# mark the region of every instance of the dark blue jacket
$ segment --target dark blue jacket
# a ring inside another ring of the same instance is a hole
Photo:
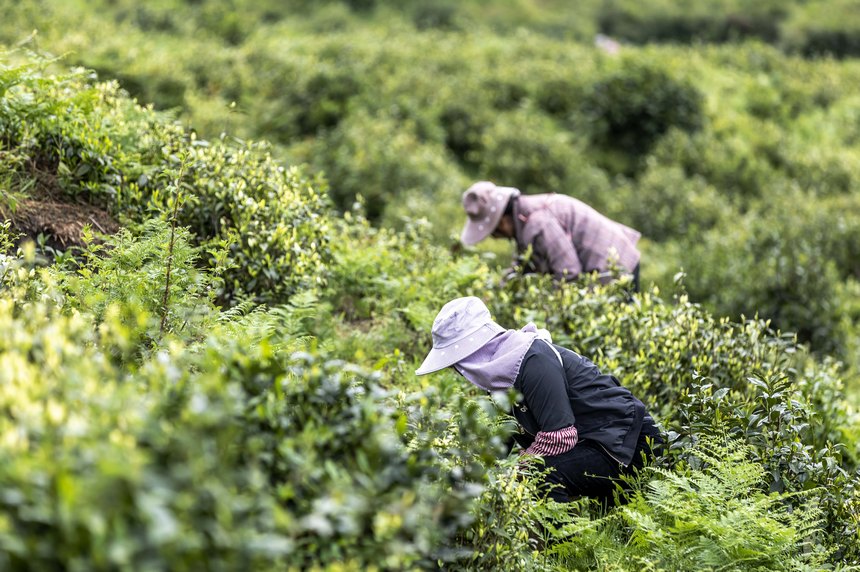
[[[512,409],[522,431],[514,437],[523,448],[528,448],[538,431],[553,431],[575,425],[579,441],[590,440],[601,445],[608,454],[625,466],[631,463],[646,413],[644,405],[625,388],[613,376],[601,373],[595,364],[576,353],[560,346],[553,345],[560,355],[562,362],[547,342],[536,340],[524,357],[513,387],[524,396]]]

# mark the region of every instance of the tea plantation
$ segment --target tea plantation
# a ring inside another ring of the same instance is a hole
[[[0,0],[0,468],[0,570],[140,571],[331,570],[850,570],[860,567],[860,171],[860,5],[855,0],[770,2],[552,1],[471,2],[116,0]],[[431,321],[444,302],[464,294],[482,297],[499,323],[513,328],[532,321],[615,376],[645,402],[667,438],[667,452],[630,482],[625,504],[608,509],[588,499],[556,505],[538,488],[542,465],[508,456],[510,395],[485,396],[452,372],[417,378],[413,372],[429,349]],[[531,274],[502,281],[509,245],[453,247],[463,220],[459,199],[466,186],[480,178],[539,192],[570,193],[643,233],[642,292],[631,297],[622,284],[562,283]]]

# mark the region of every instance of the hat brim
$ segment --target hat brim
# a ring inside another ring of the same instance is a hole
[[[490,340],[500,333],[506,330],[494,322],[489,322],[482,325],[474,331],[466,334],[461,338],[444,347],[433,347],[419,368],[415,371],[415,375],[423,375],[444,369],[455,364],[476,352]]]
[[[497,186],[491,192],[494,197],[501,197],[495,200],[498,203],[495,211],[491,211],[484,219],[479,220],[475,220],[468,218],[461,234],[461,242],[467,246],[471,246],[483,240],[492,234],[504,214],[506,206],[511,197],[519,194],[518,189],[511,187],[501,187]]]
[[[471,246],[476,244],[487,238],[495,229],[501,217],[501,214],[497,219],[487,223],[474,221],[469,219],[464,227],[461,236],[461,242],[467,246]]]

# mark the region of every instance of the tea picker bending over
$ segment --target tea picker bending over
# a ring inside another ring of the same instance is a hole
[[[550,470],[546,481],[551,485],[550,496],[561,503],[581,495],[607,499],[611,497],[618,477],[641,467],[662,442],[658,429],[642,403],[614,377],[603,373],[589,360],[570,350],[551,343],[532,323],[519,330],[504,328],[491,319],[489,311],[482,301],[474,296],[455,299],[445,304],[435,319],[432,328],[433,347],[415,374],[422,375],[451,367],[476,386],[488,391],[506,391],[513,387],[523,398],[513,406],[513,414],[522,429],[515,437],[526,453],[542,457]]]
[[[463,195],[463,207],[468,217],[461,235],[461,242],[471,246],[490,236],[512,239],[516,244],[518,254],[522,255],[531,247],[529,270],[539,273],[550,274],[559,279],[573,280],[585,273],[597,273],[603,283],[608,281],[613,261],[632,277],[632,290],[639,291],[640,253],[635,245],[641,236],[639,232],[607,217],[585,203],[567,195],[555,194],[524,195],[516,188],[499,186],[487,181],[480,181],[471,186]]]

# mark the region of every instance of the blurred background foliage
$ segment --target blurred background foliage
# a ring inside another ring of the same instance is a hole
[[[775,2],[546,1],[248,1],[0,0],[0,209],[7,220],[0,228],[0,456],[0,568],[16,570],[449,569],[642,569],[645,565],[707,569],[814,569],[858,565],[860,427],[855,410],[860,362],[860,93],[860,4],[855,0]],[[513,328],[532,320],[618,378],[645,401],[671,442],[667,456],[633,483],[628,507],[607,512],[586,500],[564,508],[543,499],[534,482],[541,467],[519,467],[504,457],[506,395],[487,399],[449,373],[418,379],[411,373],[429,347],[429,327],[439,307],[454,296],[482,296],[499,322]],[[451,248],[462,224],[459,194],[477,178],[538,192],[569,193],[643,232],[643,293],[631,299],[622,288],[525,276],[500,284],[510,245]],[[60,221],[33,221],[47,207],[73,215],[73,243],[50,240]],[[112,218],[124,229],[108,237],[99,232]]]

